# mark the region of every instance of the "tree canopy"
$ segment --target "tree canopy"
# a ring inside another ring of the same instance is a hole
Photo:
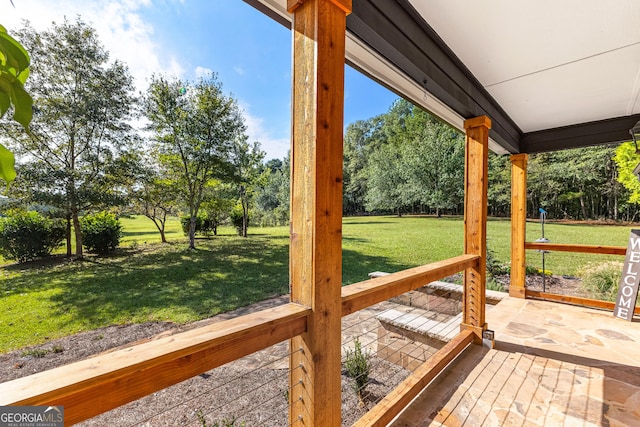
[[[22,179],[28,181],[32,199],[58,207],[73,225],[75,232],[76,255],[82,258],[82,236],[79,219],[82,212],[93,207],[113,205],[121,196],[117,182],[121,175],[117,170],[118,158],[129,150],[134,137],[129,122],[135,100],[128,68],[118,60],[109,63],[109,55],[100,42],[94,29],[79,19],[73,22],[53,23],[48,30],[37,32],[28,24],[17,33],[32,57],[31,74],[26,87],[33,97],[35,113],[28,133],[15,126],[3,126],[11,142],[26,160]],[[70,234],[66,246],[70,250]]]
[[[246,142],[244,121],[236,102],[232,97],[223,94],[222,86],[214,73],[205,79],[201,79],[194,83],[158,76],[153,77],[143,103],[143,110],[150,123],[148,129],[152,131],[159,162],[170,178],[187,208],[190,220],[189,233],[189,248],[195,248],[195,236],[197,216],[205,194],[205,188],[211,180],[230,181],[237,177],[234,165],[244,162],[241,158],[249,146],[239,146]]]

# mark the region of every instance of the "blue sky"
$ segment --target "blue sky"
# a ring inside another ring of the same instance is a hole
[[[216,72],[225,92],[230,93],[237,99],[244,112],[250,138],[259,141],[268,158],[283,157],[289,148],[290,127],[291,39],[290,31],[240,0],[13,0],[14,8],[9,0],[0,0],[0,23],[10,30],[19,28],[22,19],[28,19],[37,30],[47,28],[52,21],[61,22],[64,18],[73,19],[77,15],[97,29],[103,43],[113,56],[128,64],[139,90],[145,90],[147,78],[153,73],[163,73],[191,80],[210,71]],[[386,112],[397,96],[350,68],[346,67],[345,90],[345,124]]]

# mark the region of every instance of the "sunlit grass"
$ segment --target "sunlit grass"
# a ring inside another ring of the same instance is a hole
[[[197,240],[197,250],[190,252],[176,217],[169,222],[167,236],[171,244],[161,244],[159,234],[151,221],[143,217],[122,218],[124,232],[120,252],[108,257],[89,257],[83,262],[68,262],[61,257],[23,265],[4,265],[0,270],[0,353],[81,331],[116,324],[151,321],[191,322],[288,292],[289,227],[250,228],[250,236],[246,239],[237,236],[233,227],[221,227],[217,237]],[[365,280],[371,271],[396,271],[460,255],[463,250],[463,219],[459,218],[373,216],[345,218],[343,222],[343,284]],[[546,224],[545,235],[553,242],[626,246],[630,227],[553,224]],[[584,265],[622,257],[583,254],[549,253],[546,268],[554,273],[575,275]],[[509,220],[493,219],[488,222],[488,244],[500,261],[509,261],[511,228]],[[528,222],[526,240],[533,241],[541,235],[539,223]],[[540,253],[528,251],[528,264],[540,267]]]

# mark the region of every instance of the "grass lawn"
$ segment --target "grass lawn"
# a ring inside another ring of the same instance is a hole
[[[171,244],[159,244],[159,235],[151,221],[143,217],[122,218],[124,233],[120,252],[108,257],[90,257],[82,262],[65,262],[61,258],[22,265],[3,265],[0,269],[0,353],[77,332],[114,324],[151,321],[188,322],[204,318],[270,297],[288,292],[288,227],[252,228],[248,239],[239,238],[231,227],[221,227],[219,236],[197,241],[198,250],[189,251],[176,218],[169,223],[167,237]],[[397,217],[359,217],[343,219],[343,283],[348,284],[367,279],[367,273],[377,270],[391,272],[462,254],[463,222],[461,218]],[[546,224],[545,235],[553,242],[626,246],[630,227]],[[610,259],[621,260],[623,257],[575,254],[552,253],[547,255],[547,269],[556,274],[576,274],[584,264]],[[509,261],[510,221],[496,219],[488,222],[489,245],[500,261]],[[527,240],[534,240],[541,235],[539,224],[528,223]],[[528,255],[530,265],[540,266],[540,255],[532,250]]]

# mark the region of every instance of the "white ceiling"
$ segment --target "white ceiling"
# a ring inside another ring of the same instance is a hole
[[[473,2],[466,0],[409,0],[415,8],[523,131],[527,132],[640,113],[640,0],[538,0],[534,1],[488,0]]]

